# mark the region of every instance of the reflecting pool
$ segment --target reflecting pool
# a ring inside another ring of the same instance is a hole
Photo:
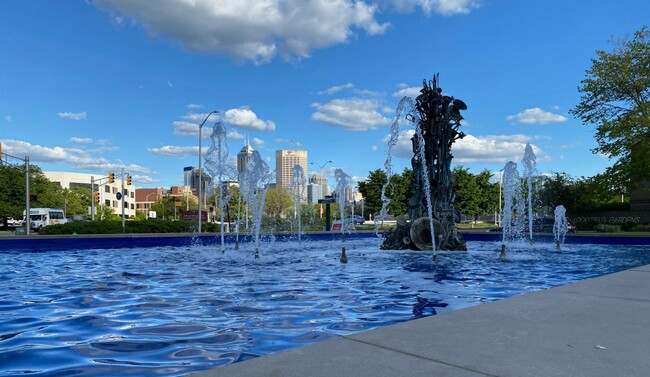
[[[65,375],[88,376],[123,375],[183,375],[340,336],[564,284],[650,263],[650,248],[641,246],[613,246],[582,244],[565,244],[559,253],[552,244],[509,246],[507,259],[499,259],[500,243],[469,241],[468,253],[440,256],[434,263],[430,254],[378,250],[381,239],[370,237],[346,240],[348,264],[339,263],[341,241],[295,242],[272,242],[264,245],[260,259],[254,259],[254,243],[241,244],[238,251],[228,250],[222,255],[219,246],[168,247],[31,252],[0,252],[0,376],[19,375]]]

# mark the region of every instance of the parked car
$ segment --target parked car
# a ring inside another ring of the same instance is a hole
[[[7,220],[7,226],[12,227],[17,227],[21,225],[21,220],[15,220],[14,218],[10,217],[8,217]]]
[[[346,222],[356,224],[362,224],[366,221],[365,220],[362,216],[358,215],[348,215],[345,219]]]

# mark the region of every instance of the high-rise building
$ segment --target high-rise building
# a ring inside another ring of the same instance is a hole
[[[326,178],[323,174],[316,172],[309,178],[309,183],[319,185],[321,186],[321,192],[323,197],[330,194],[329,189],[328,182]]]
[[[276,150],[276,180],[277,186],[282,187],[285,189],[289,189],[292,181],[294,168],[297,165],[301,166],[305,177],[308,177],[308,163],[307,159],[308,153],[304,150]]]
[[[237,155],[237,171],[239,176],[241,176],[241,173],[246,170],[247,165],[249,160],[253,153],[253,148],[247,143],[241,150]]]
[[[195,167],[189,166],[188,167],[184,167],[183,171],[184,185],[185,186],[191,186],[192,178],[192,172],[194,168]]]
[[[307,185],[307,202],[310,204],[317,204],[319,199],[323,199],[322,190],[322,185],[318,184],[311,183]]]

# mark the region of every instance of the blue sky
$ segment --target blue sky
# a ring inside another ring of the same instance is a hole
[[[462,130],[468,135],[453,146],[454,163],[478,172],[485,168],[497,172],[510,160],[520,163],[526,143],[533,145],[539,173],[565,172],[575,177],[596,175],[613,163],[607,157],[592,154],[594,125],[583,125],[567,112],[579,102],[578,88],[597,50],[612,50],[611,38],[622,38],[640,29],[650,18],[650,3],[644,1],[398,0],[264,0],[133,0],[63,1],[7,0],[0,2],[0,137],[4,154],[26,157],[46,171],[70,171],[105,175],[124,166],[138,187],[166,187],[182,184],[182,167],[198,165],[198,125],[212,109],[221,112],[203,127],[203,152],[211,146],[209,135],[215,121],[220,120],[227,126],[231,158],[241,149],[247,137],[273,170],[275,149],[306,149],[311,163],[326,164],[327,172],[340,167],[357,181],[383,166],[386,156],[386,141],[398,102],[404,94],[415,96],[423,81],[439,72],[442,91],[467,103]],[[400,173],[410,163],[410,142],[406,136],[397,147],[393,170]],[[310,173],[319,169],[311,164]]]

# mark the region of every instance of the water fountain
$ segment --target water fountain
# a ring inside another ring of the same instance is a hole
[[[565,237],[568,230],[568,222],[566,216],[566,208],[562,205],[558,205],[554,211],[554,221],[553,232],[554,238],[556,245],[557,250],[560,251],[561,250],[561,246],[564,242]]]
[[[242,174],[240,185],[240,192],[251,211],[253,219],[253,233],[255,245],[255,259],[259,258],[260,236],[261,225],[266,196],[269,186],[273,179],[273,175],[268,166],[262,159],[258,151],[253,151],[247,165],[246,169]]]
[[[298,231],[298,237],[299,243],[301,240],[302,231],[301,226],[301,204],[304,197],[306,184],[306,179],[305,174],[303,168],[299,165],[295,165],[293,169],[292,179],[290,185],[290,191],[295,193],[295,201],[296,215]]]
[[[346,189],[351,188],[351,177],[345,173],[342,169],[335,169],[335,177],[337,184],[334,191],[337,204],[339,208],[341,224],[341,239],[344,244],[345,240],[345,231],[350,229],[352,219],[349,223],[345,221],[344,213],[346,202]],[[346,247],[343,244],[340,261],[343,263],[347,263]]]
[[[524,203],[522,193],[521,181],[516,163],[510,161],[504,166],[503,179],[503,191],[504,203],[501,222],[502,224],[502,242],[504,246],[506,242],[511,242],[520,236],[524,227]]]
[[[528,219],[528,232],[529,240],[532,244],[533,240],[533,225],[532,184],[532,179],[536,171],[536,157],[534,153],[531,145],[527,143],[524,150],[524,155],[522,160],[522,164],[524,168],[524,176],[526,180],[527,184],[527,197]]]
[[[224,219],[225,209],[231,195],[226,185],[227,182],[235,176],[235,171],[233,167],[228,164],[229,151],[226,141],[226,130],[224,126],[221,122],[216,122],[213,128],[211,135],[212,145],[206,153],[205,163],[205,167],[212,178],[213,186],[215,193],[218,192],[218,201],[215,195],[215,207],[220,208],[220,219],[221,251],[224,252]]]
[[[382,249],[403,249],[410,248],[418,250],[451,251],[467,251],[463,236],[458,233],[455,224],[460,221],[460,214],[454,204],[455,198],[450,167],[453,156],[451,150],[453,143],[465,135],[459,129],[462,118],[460,111],[468,108],[462,100],[442,94],[442,90],[438,85],[438,74],[431,82],[423,81],[423,87],[414,102],[406,98],[401,101],[397,116],[391,131],[391,142],[396,143],[393,139],[399,126],[401,111],[409,104],[410,110],[405,118],[415,125],[415,133],[412,139],[413,157],[411,161],[414,176],[411,186],[413,194],[409,200],[408,219],[404,221],[399,221],[396,229],[387,233]],[[387,169],[387,178],[390,179],[391,170]]]

